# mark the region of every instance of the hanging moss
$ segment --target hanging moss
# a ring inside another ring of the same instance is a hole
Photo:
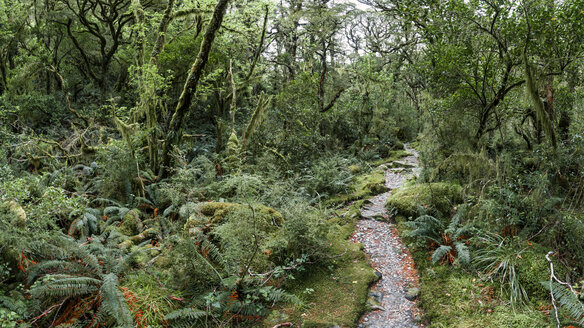
[[[233,174],[239,172],[241,164],[241,159],[240,144],[238,139],[234,131],[233,131],[230,136],[227,143],[226,149],[227,153],[227,158],[226,156],[225,161],[224,170],[228,173]]]

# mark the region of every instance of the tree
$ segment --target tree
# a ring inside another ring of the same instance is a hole
[[[179,144],[182,134],[182,130],[183,120],[191,104],[193,95],[195,93],[204,68],[207,62],[213,41],[217,32],[221,25],[229,0],[219,0],[214,10],[212,18],[208,25],[202,41],[200,50],[188,76],[169,125],[167,136],[164,142],[162,151],[160,172],[159,175],[165,177],[169,172],[171,161],[171,151],[174,146]]]

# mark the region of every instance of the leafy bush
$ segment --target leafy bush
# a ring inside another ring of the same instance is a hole
[[[349,182],[352,180],[353,176],[346,168],[352,163],[347,159],[337,155],[335,156],[327,156],[315,162],[308,171],[307,170],[300,180],[301,190],[310,197],[315,197],[319,198],[338,193],[346,193],[348,190]]]
[[[450,264],[460,264],[464,265],[470,263],[470,252],[467,244],[470,237],[470,227],[468,224],[464,225],[462,221],[466,214],[467,210],[467,205],[461,206],[448,224],[443,221],[429,215],[423,215],[419,217],[414,221],[406,222],[406,224],[411,230],[406,235],[426,241],[433,250],[431,259],[433,263],[442,262]]]

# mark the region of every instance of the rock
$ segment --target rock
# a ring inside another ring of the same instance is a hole
[[[375,305],[377,306],[371,306],[370,309],[372,311],[378,311],[376,310],[385,311],[387,310],[381,306]]]
[[[371,291],[369,294],[370,297],[373,298],[374,301],[378,303],[381,303],[383,299],[383,294],[381,292],[377,291]]]
[[[423,315],[415,315],[413,319],[413,322],[417,324],[421,324],[424,320],[424,319]]]
[[[6,202],[2,205],[13,218],[11,221],[12,224],[20,228],[24,228],[26,225],[27,217],[25,212],[23,208],[16,202],[12,200]]]
[[[412,301],[416,299],[419,295],[420,291],[419,289],[415,287],[412,287],[407,289],[405,297],[407,300]]]
[[[118,228],[119,232],[127,236],[133,236],[137,234],[141,231],[143,227],[140,218],[140,212],[138,209],[134,209],[127,212],[123,217],[122,222]]]
[[[377,280],[378,280],[382,279],[383,275],[380,271],[376,270],[375,271],[375,275],[377,276]]]

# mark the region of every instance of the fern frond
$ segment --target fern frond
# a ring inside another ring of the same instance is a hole
[[[567,310],[570,315],[578,321],[580,326],[584,326],[584,303],[581,302],[576,294],[573,293],[570,289],[559,283],[554,281],[550,286],[550,281],[545,281],[540,283],[553,293],[553,295],[563,308]]]
[[[447,245],[442,245],[434,251],[431,259],[433,263],[437,263],[439,261],[448,253],[452,250],[452,247]]]
[[[194,308],[183,308],[178,310],[171,312],[164,317],[164,320],[173,321],[183,320],[186,321],[193,322],[199,319],[204,318],[207,314],[207,312]]]
[[[456,242],[455,244],[454,242],[455,247],[458,257],[458,261],[462,264],[469,264],[470,262],[470,253],[468,248],[465,244],[460,242]]]
[[[116,320],[117,326],[125,328],[130,328],[134,326],[133,318],[123,295],[119,289],[118,278],[114,273],[108,273],[103,278],[103,283],[100,290],[100,293],[102,297],[102,305],[101,305],[106,313]]]

